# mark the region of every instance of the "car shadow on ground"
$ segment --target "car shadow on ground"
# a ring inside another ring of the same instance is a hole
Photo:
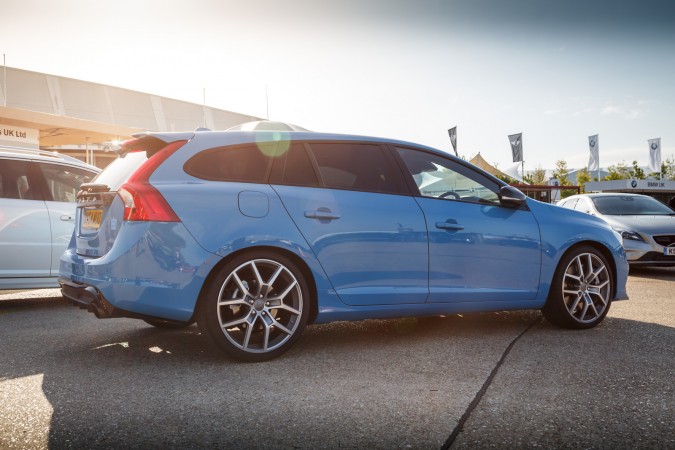
[[[46,447],[99,448],[155,448],[258,447],[292,447],[299,442],[308,447],[367,444],[371,448],[393,448],[411,436],[418,446],[427,447],[429,420],[439,420],[448,425],[446,439],[459,417],[448,413],[452,399],[460,399],[462,413],[507,346],[525,328],[541,318],[538,311],[526,311],[337,323],[310,326],[294,348],[278,359],[264,363],[240,363],[227,358],[207,343],[195,325],[182,330],[161,330],[134,319],[99,320],[82,311],[73,310],[62,298],[35,298],[26,302],[0,301],[0,319],[16,328],[2,331],[4,343],[0,377],[0,392],[25,377],[41,376],[41,393],[51,409]],[[650,380],[661,396],[669,393],[665,380],[673,359],[666,348],[674,329],[654,324],[612,318],[591,331],[567,331],[540,321],[517,346],[514,373],[525,372],[530,383],[548,383],[546,365],[562,363],[555,355],[583,354],[583,372],[593,379],[593,390],[573,379],[554,388],[555,399],[575,393],[591,402],[601,402],[601,393],[627,384],[626,378]],[[654,392],[637,382],[628,382],[634,393],[607,407],[622,408],[639,398],[652,402],[648,409],[633,409],[634,424],[663,413]],[[13,429],[27,437],[33,432],[24,405],[13,405],[19,418]],[[399,414],[417,419],[398,423],[396,431],[372,418]],[[569,366],[555,367],[556,373],[579,376],[579,369],[572,360]],[[619,356],[624,370],[611,370],[604,359]],[[519,409],[517,398],[507,398],[506,412]],[[526,406],[535,416],[545,404],[534,407],[531,398]],[[543,352],[527,355],[530,344]],[[627,335],[631,342],[614,345]],[[470,397],[461,388],[468,383]]]
[[[651,279],[667,281],[675,281],[675,267],[636,267],[632,266],[630,269],[629,275],[633,277]]]

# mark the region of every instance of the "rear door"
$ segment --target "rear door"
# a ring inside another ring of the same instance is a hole
[[[314,252],[342,301],[350,305],[421,303],[425,301],[428,293],[428,252],[425,222],[421,210],[412,197],[407,195],[395,163],[387,148],[375,143],[343,142],[314,142],[293,144],[286,154],[275,162],[270,181],[294,221]]]
[[[95,176],[97,172],[60,164],[41,163],[36,163],[41,171],[45,186],[44,196],[49,218],[52,248],[51,253],[51,266],[50,270],[51,276],[58,276],[59,264],[60,257],[66,249],[73,234],[75,223],[77,194],[82,184],[88,182]]]
[[[0,278],[33,278],[50,276],[51,256],[51,240],[50,223],[47,208],[42,198],[40,175],[35,165],[27,160],[0,159]]]

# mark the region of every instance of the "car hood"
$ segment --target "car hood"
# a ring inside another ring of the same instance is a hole
[[[633,231],[637,231],[653,235],[666,234],[675,234],[675,215],[648,215],[628,216],[602,215],[601,217],[609,223],[614,229],[618,228]]]

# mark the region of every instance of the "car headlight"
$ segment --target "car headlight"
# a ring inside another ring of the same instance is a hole
[[[623,239],[628,240],[640,241],[644,242],[644,240],[638,233],[633,231],[627,230],[616,229],[616,231],[620,234]]]

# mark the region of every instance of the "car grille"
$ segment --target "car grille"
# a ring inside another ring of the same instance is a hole
[[[665,247],[670,246],[675,244],[675,235],[663,235],[659,236],[655,236],[653,237],[656,242],[660,245],[664,246]]]

